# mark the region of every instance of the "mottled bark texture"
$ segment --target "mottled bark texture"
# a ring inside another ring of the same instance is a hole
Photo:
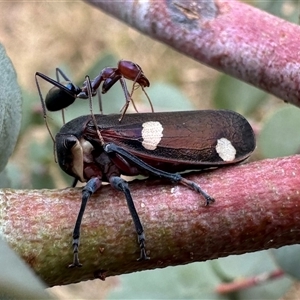
[[[103,187],[89,202],[84,216],[81,233],[80,257],[84,267],[76,269],[67,269],[68,264],[72,262],[71,236],[76,217],[80,206],[81,189],[49,190],[2,190],[0,196],[1,221],[0,230],[13,249],[18,252],[48,285],[58,285],[72,283],[97,277],[103,277],[206,260],[236,254],[300,243],[300,156],[266,160],[187,176],[195,181],[217,201],[209,207],[203,207],[204,200],[200,195],[184,186],[153,180],[131,182],[130,186],[135,204],[145,229],[146,247],[151,260],[138,263],[139,248],[135,231],[123,194],[114,190],[109,186]]]
[[[300,41],[297,37],[300,33],[300,27],[248,5],[234,0],[227,1],[219,0],[182,0],[122,1],[122,5],[117,1],[101,1],[85,0],[88,2],[117,18],[121,20],[154,39],[162,42],[204,64],[251,84],[272,94],[296,106],[300,106],[300,68],[299,57]]]

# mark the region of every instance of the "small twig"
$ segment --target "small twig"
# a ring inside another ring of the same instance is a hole
[[[226,294],[257,286],[262,284],[268,281],[281,278],[285,273],[282,270],[278,269],[270,272],[266,272],[259,275],[253,277],[247,278],[236,279],[236,280],[230,283],[223,283],[219,285],[218,286],[215,291],[219,294]]]

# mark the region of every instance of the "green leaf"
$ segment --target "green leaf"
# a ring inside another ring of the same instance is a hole
[[[31,270],[8,246],[6,242],[2,239],[0,239],[0,250],[1,254],[0,259],[0,263],[1,267],[0,272],[0,298],[3,299],[54,299],[44,290],[46,286],[41,282]]]
[[[283,108],[278,110],[273,114],[269,118],[265,123],[258,137],[257,146],[258,144],[258,149],[261,155],[266,158],[272,158],[291,155],[294,154],[299,153],[300,147],[300,137],[299,133],[300,123],[300,109],[292,106],[287,106]]]
[[[223,109],[230,109],[238,112],[244,115],[249,114],[256,110],[258,105],[260,105],[262,101],[266,96],[265,92],[252,86],[227,75],[222,75],[218,81],[216,85],[215,94],[213,100],[216,108]]]
[[[209,264],[201,262],[203,263],[195,263],[184,266],[170,267],[164,269],[134,273],[120,276],[120,285],[108,295],[108,299],[223,299],[229,299],[225,297],[221,297],[214,292],[214,288],[220,281],[211,268]]]
[[[271,1],[267,1],[255,0],[254,3],[257,7],[264,10],[273,15],[277,16],[290,22],[291,22],[295,23],[299,25],[299,4],[298,0],[291,0]]]
[[[300,264],[299,260],[300,254],[300,245],[291,245],[293,246],[288,246],[282,247],[278,249],[272,249],[271,252],[274,257],[276,262],[282,270],[283,270],[287,273],[295,278],[299,281],[300,279]]]
[[[5,169],[1,172],[0,173],[0,188],[4,188],[11,187],[11,181],[7,173],[7,170]]]
[[[153,84],[148,88],[147,87],[147,92],[151,100],[154,107],[155,111],[174,111],[187,110],[191,110],[195,109],[191,102],[181,91],[181,90],[174,86],[166,83],[159,83],[157,82]],[[147,104],[147,100],[145,100],[145,107]],[[149,110],[150,112],[150,107]]]
[[[0,113],[0,141],[1,139],[0,148],[0,172],[3,170],[7,163],[15,147],[20,128],[21,120],[21,114],[22,102],[21,91],[17,81],[15,70],[2,45],[0,43]]]
[[[50,172],[50,165],[54,159],[53,146],[52,141],[50,138],[43,142],[33,141],[30,145],[28,161],[30,161],[31,166],[30,170],[31,174],[31,178],[30,182],[31,182],[33,188],[37,188],[38,189],[42,188],[46,188],[50,189],[55,187],[53,175]]]
[[[24,90],[22,90],[23,105],[22,114],[22,119],[20,132],[20,136],[22,136],[31,125],[35,125],[36,124],[40,125],[44,125],[42,110],[42,108],[41,104],[39,100],[39,96],[37,92],[33,93],[29,93],[28,91]]]
[[[21,169],[19,164],[12,162],[10,162],[3,171],[4,172],[0,173],[0,188],[7,187],[14,189],[17,189],[24,188],[24,185],[23,176],[25,176]],[[5,174],[7,178],[6,184],[5,181],[1,176],[3,174]]]

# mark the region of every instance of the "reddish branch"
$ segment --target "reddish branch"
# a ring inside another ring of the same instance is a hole
[[[220,294],[227,294],[239,291],[260,285],[265,283],[268,281],[281,278],[285,275],[284,271],[280,270],[281,269],[276,269],[276,270],[269,272],[263,273],[253,277],[247,278],[238,279],[232,282],[228,283],[223,283],[219,285],[216,289],[216,292]]]
[[[300,243],[300,159],[300,155],[291,157],[268,160],[188,176],[216,199],[215,203],[208,207],[203,206],[204,201],[200,195],[183,186],[169,184],[165,182],[150,180],[130,183],[133,198],[145,229],[146,245],[151,261],[137,262],[139,251],[135,230],[123,194],[114,190],[109,186],[104,187],[89,201],[83,221],[80,254],[83,267],[78,269],[67,269],[68,264],[72,262],[71,235],[80,204],[81,193],[80,189],[26,191],[22,190],[1,190],[1,230],[11,246],[23,257],[48,285],[58,285],[72,283],[97,277],[104,278],[108,276],[205,260],[236,254]]]
[[[123,21],[149,36],[166,44],[204,64],[251,84],[295,105],[300,107],[300,71],[299,54],[300,42],[297,38],[300,34],[300,27],[243,3],[233,0],[228,1],[214,0],[197,1],[193,0],[154,1],[123,1],[121,6],[119,1],[100,1],[86,0],[106,12]]]

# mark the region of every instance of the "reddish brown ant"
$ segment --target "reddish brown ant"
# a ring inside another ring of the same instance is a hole
[[[101,83],[103,82],[102,87],[102,94],[104,94],[119,80],[123,90],[125,96],[126,102],[121,110],[122,114],[120,120],[121,121],[123,117],[127,110],[130,101],[132,101],[135,110],[138,112],[132,98],[133,92],[136,88],[137,83],[141,87],[147,98],[149,102],[152,113],[154,110],[152,104],[149,97],[143,87],[149,87],[150,83],[144,74],[140,66],[137,64],[130,61],[120,60],[118,64],[117,68],[108,67],[102,70],[98,76],[93,80],[91,80],[92,94],[94,96]],[[133,80],[133,87],[131,93],[129,93],[127,88],[125,79]],[[82,91],[86,96],[87,94],[86,83],[85,82]]]
[[[103,69],[100,74],[90,81],[91,95],[94,96],[98,93],[98,89],[102,82],[102,89],[101,93],[104,94],[118,81],[120,81],[125,97],[126,102],[121,111],[121,116],[119,120],[120,122],[122,120],[127,110],[130,101],[132,101],[135,110],[137,110],[133,101],[132,98],[133,91],[136,89],[137,85],[141,86],[150,104],[151,111],[154,112],[152,104],[147,94],[144,89],[144,87],[149,87],[150,83],[144,74],[140,66],[130,61],[119,60],[117,68],[108,67]],[[45,103],[43,105],[44,119],[46,115],[46,110],[53,111],[63,110],[74,102],[77,98],[84,99],[89,99],[90,95],[89,96],[86,80],[81,88],[72,83],[66,75],[57,67],[56,72],[57,81],[39,72],[35,74],[37,88],[41,99],[43,99],[37,78],[39,77],[54,85],[49,91],[45,99]],[[133,80],[133,88],[130,94],[126,85],[125,79]],[[99,101],[99,109],[102,114],[102,107],[100,99]],[[65,82],[60,82],[59,76],[63,77]]]

